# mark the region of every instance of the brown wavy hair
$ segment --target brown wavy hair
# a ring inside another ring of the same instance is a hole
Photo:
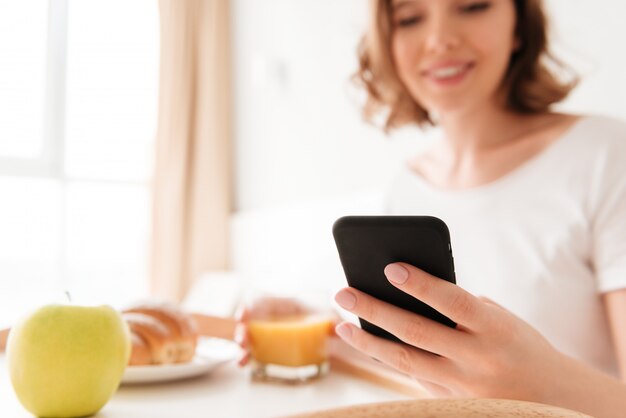
[[[516,11],[516,32],[520,46],[512,55],[509,67],[503,81],[503,86],[507,92],[506,104],[508,108],[521,113],[540,113],[549,110],[552,105],[564,99],[577,84],[578,79],[574,72],[553,56],[548,47],[548,24],[542,0],[514,0]],[[359,85],[365,88],[368,96],[362,111],[366,120],[371,121],[382,112],[386,112],[385,131],[405,125],[415,123],[422,127],[434,124],[427,110],[414,100],[397,75],[391,49],[392,26],[391,21],[391,0],[370,0],[370,25],[368,31],[362,38],[358,47],[359,68],[352,79]],[[561,79],[562,75],[567,75],[568,81]]]

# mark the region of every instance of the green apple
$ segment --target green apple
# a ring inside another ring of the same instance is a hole
[[[7,344],[7,355],[11,381],[19,400],[28,411],[39,417],[81,417],[94,414],[101,409],[117,390],[130,355],[131,346],[128,327],[118,312],[109,306],[90,307],[67,305],[49,305],[40,308],[23,319],[11,329]]]

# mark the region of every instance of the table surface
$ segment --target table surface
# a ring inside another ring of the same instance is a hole
[[[144,416],[153,418],[178,416],[188,418],[214,416],[229,418],[245,417],[250,418],[278,417],[303,412],[359,404],[409,399],[407,396],[332,370],[329,375],[317,381],[301,385],[291,386],[269,383],[251,382],[247,369],[239,368],[234,361],[221,366],[207,375],[177,382],[142,385],[122,385],[110,401],[95,417],[100,418],[134,418]],[[0,416],[5,417],[20,418],[32,417],[19,403],[10,383],[5,355],[0,353]]]

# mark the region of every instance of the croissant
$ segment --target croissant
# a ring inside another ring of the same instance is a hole
[[[167,364],[188,362],[193,359],[197,345],[198,333],[191,317],[172,305],[150,303],[131,307],[123,311],[122,315],[127,322],[131,331],[132,350],[129,365]]]

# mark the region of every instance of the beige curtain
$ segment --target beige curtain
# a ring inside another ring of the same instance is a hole
[[[229,0],[160,0],[161,36],[160,80],[156,160],[153,193],[153,213],[150,272],[152,295],[171,301],[181,301],[198,275],[206,271],[227,269],[228,265],[228,219],[231,209],[232,194],[231,151],[231,111],[229,31]]]

